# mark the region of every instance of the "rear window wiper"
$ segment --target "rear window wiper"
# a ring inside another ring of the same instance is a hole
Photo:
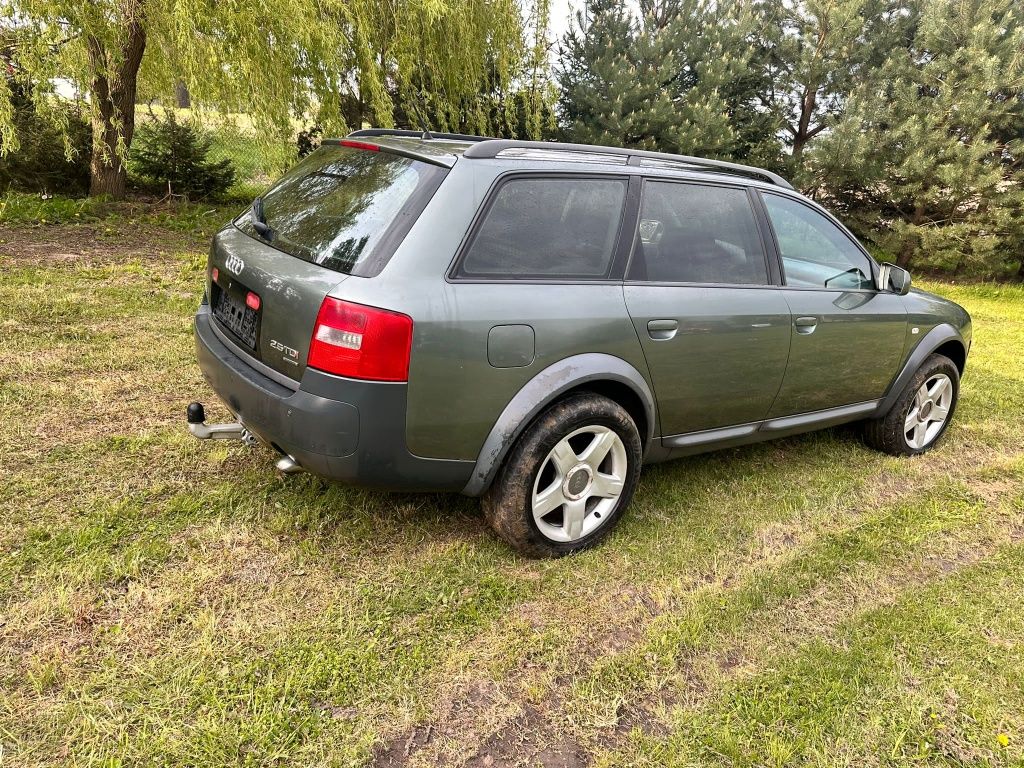
[[[274,239],[274,233],[272,229],[266,222],[263,206],[263,202],[262,197],[258,197],[253,200],[251,211],[251,219],[253,227],[259,235],[269,242]]]

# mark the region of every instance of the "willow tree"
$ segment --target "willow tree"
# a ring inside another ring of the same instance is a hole
[[[421,100],[425,83],[433,99],[454,104],[477,92],[486,76],[510,83],[522,75],[531,51],[518,3],[513,0],[293,0],[157,0],[0,0],[0,24],[17,30],[20,43],[12,76],[30,83],[38,111],[60,124],[58,88],[70,87],[87,98],[94,132],[90,193],[123,197],[126,185],[125,163],[134,133],[136,103],[142,93],[173,105],[175,90],[186,88],[196,109],[203,114],[245,113],[265,136],[289,133],[293,115],[306,116],[333,132],[367,119],[389,128],[404,100]],[[11,83],[0,77],[0,154],[16,151],[20,140],[12,128]]]

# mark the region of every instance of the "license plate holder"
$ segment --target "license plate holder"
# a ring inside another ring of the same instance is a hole
[[[259,312],[247,306],[244,299],[233,295],[224,290],[217,290],[213,310],[216,318],[223,325],[248,348],[256,350],[257,334],[259,322]]]

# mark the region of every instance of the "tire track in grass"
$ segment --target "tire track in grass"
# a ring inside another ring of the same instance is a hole
[[[827,527],[857,517],[858,497],[844,499],[852,507],[830,516],[823,534],[790,545],[799,549],[773,548],[716,568],[716,579],[675,595],[670,588],[668,602],[641,601],[617,615],[599,602],[590,604],[590,623],[581,615],[573,616],[577,624],[560,625],[552,631],[559,643],[591,652],[594,648],[585,641],[595,617],[613,617],[604,634],[616,635],[620,648],[605,648],[606,655],[596,654],[586,663],[574,664],[555,654],[538,670],[525,670],[527,677],[487,683],[484,696],[465,695],[463,702],[446,700],[447,709],[393,737],[378,753],[382,765],[455,764],[504,745],[518,750],[519,757],[539,754],[540,739],[552,739],[566,749],[576,742],[593,744],[606,739],[628,703],[631,691],[618,676],[593,700],[579,702],[580,686],[607,673],[609,659],[616,663],[649,655],[650,646],[634,646],[646,633],[663,631],[665,618],[698,595],[746,595],[735,612],[735,622],[768,608],[771,583],[757,581],[757,574],[767,566],[789,574],[789,585],[779,602],[797,598],[818,583],[826,583],[847,573],[842,564],[848,549],[862,538],[878,550],[866,549],[854,564],[897,561],[931,534],[946,529],[972,528],[980,515],[978,504],[960,506],[960,511],[937,515],[929,528],[930,510],[888,510],[872,519],[861,519],[851,528],[838,534]],[[936,503],[960,491],[940,474],[934,479]],[[525,721],[537,732],[532,742],[501,737],[521,729]],[[686,671],[688,686],[701,695],[707,684],[703,678]],[[555,614],[569,606],[540,602],[535,610],[543,615]],[[629,716],[656,726],[652,712],[635,710]],[[884,542],[892,532],[910,530],[893,548]],[[809,570],[819,572],[802,583],[800,574]],[[576,719],[576,724],[566,723],[566,710]],[[663,675],[679,674],[678,670],[665,669]],[[750,541],[763,541],[758,530]],[[867,496],[878,491],[877,485],[869,487]],[[449,717],[453,709],[459,713],[456,719]],[[710,562],[716,559],[714,552],[708,552]],[[580,706],[572,713],[574,698]],[[586,719],[598,713],[596,721]]]
[[[1024,547],[1020,538],[996,545],[982,557],[927,583],[910,585],[896,600],[849,616],[833,628],[831,641],[813,638],[779,654],[755,674],[729,679],[696,706],[666,713],[661,734],[630,732],[618,750],[598,756],[600,765],[756,765],[777,764],[858,765],[929,763],[943,765],[1019,765],[1024,758],[1024,664],[1019,650],[1024,643],[1024,618],[1017,608],[1024,594]],[[1004,595],[1008,602],[993,604],[992,595]]]
[[[475,736],[500,731],[501,724],[513,723],[524,717],[532,723],[540,722],[539,709],[552,691],[580,672],[581,654],[562,654],[567,646],[586,650],[583,655],[590,659],[628,646],[658,608],[658,584],[616,589],[610,599],[602,584],[630,582],[630,575],[646,570],[646,563],[665,554],[659,547],[649,552],[645,539],[627,531],[618,534],[628,545],[621,555],[608,548],[543,566],[548,575],[544,590],[532,603],[525,622],[509,624],[510,632],[520,628],[538,636],[537,629],[528,625],[542,616],[541,653],[529,655],[523,664],[504,658],[512,667],[502,676],[481,680],[481,670],[452,669],[458,682],[452,695],[446,696],[430,718],[400,730],[381,742],[377,752],[382,760],[414,765],[447,764],[473,757]],[[721,478],[735,486],[734,493],[751,494],[750,483],[729,475],[736,458],[694,463],[688,472],[702,490],[687,502],[690,509],[704,514],[661,519],[657,525],[663,529],[656,536],[688,543],[670,567],[661,561],[656,575],[675,587],[680,569],[709,573],[721,571],[716,562],[733,547],[732,560],[755,561],[781,553],[772,535],[762,536],[763,527],[818,509],[819,498],[813,476],[800,478],[809,486],[784,508],[777,508],[773,489],[786,486],[787,472],[767,481],[768,489],[755,486],[759,504],[746,509],[750,513],[759,508],[767,522],[753,515],[737,527],[730,504],[711,507],[719,517],[709,520],[707,500],[721,494]],[[830,452],[848,453],[852,448],[823,437],[810,440],[830,444]],[[831,485],[822,500],[832,504],[843,495]],[[863,485],[863,478],[845,472],[844,477],[850,488]],[[811,462],[829,466],[830,457],[815,456]],[[783,450],[777,447],[755,449],[771,455]],[[483,655],[493,640],[489,637],[479,648]],[[652,535],[648,526],[643,526],[648,539]],[[504,672],[492,666],[491,672]]]
[[[762,575],[752,568],[746,581],[729,580],[730,586],[714,585],[699,589],[682,621],[676,607],[648,622],[648,642],[596,662],[560,684],[570,687],[570,695],[552,692],[553,700],[542,710],[551,720],[537,730],[543,734],[570,734],[581,743],[592,743],[607,736],[607,724],[615,722],[628,703],[649,694],[652,680],[656,691],[663,679],[682,676],[687,690],[672,693],[677,700],[698,699],[710,691],[708,680],[696,672],[703,663],[716,666],[721,651],[713,641],[732,638],[756,616],[767,614],[817,586],[839,577],[838,587],[844,586],[841,577],[856,566],[878,564],[883,568],[901,561],[930,536],[946,531],[972,530],[984,510],[981,501],[955,502],[951,510],[946,500],[963,490],[942,480],[931,492],[936,508],[897,507],[871,516],[846,531],[827,534],[789,556],[777,557],[778,566]],[[525,715],[530,721],[533,704],[511,708],[504,701],[501,708],[507,713],[505,727],[516,728],[517,719]],[[649,711],[633,711],[633,719],[653,724],[658,718]],[[410,764],[425,764],[446,762],[426,755]],[[566,709],[576,724],[565,724]],[[651,657],[661,661],[652,667],[646,663]],[[893,581],[902,582],[906,574],[897,574]],[[463,758],[475,750],[462,748]],[[680,668],[680,659],[688,660]]]
[[[623,711],[657,731],[667,709],[677,705],[696,709],[728,680],[758,674],[776,656],[814,636],[822,641],[834,640],[834,633],[853,617],[905,599],[908,593],[982,560],[1020,536],[1024,528],[1024,509],[1012,486],[1005,486],[997,510],[986,492],[974,494],[958,483],[940,484],[926,494],[924,509],[898,505],[845,531],[825,536],[806,551],[796,552],[791,561],[774,570],[753,575],[734,590],[706,589],[680,611],[663,617],[652,626],[646,643],[596,668],[590,677],[577,682],[575,707],[581,732],[600,733],[602,723],[618,720]],[[604,704],[604,717],[588,721],[584,714]],[[1024,474],[1020,467],[1008,477],[1021,480]],[[622,728],[610,740],[623,737]]]

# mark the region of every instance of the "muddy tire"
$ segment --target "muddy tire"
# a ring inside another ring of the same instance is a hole
[[[639,479],[642,453],[641,439],[635,423],[625,409],[605,397],[583,392],[556,403],[541,414],[519,438],[482,501],[486,519],[498,536],[522,553],[532,557],[558,557],[590,548],[606,537],[621,518],[632,497]]]
[[[960,379],[957,366],[948,358],[937,353],[928,357],[902,392],[888,413],[882,417],[865,422],[865,442],[871,447],[888,454],[898,456],[910,456],[922,454],[931,449],[944,434],[954,415],[958,400]]]

